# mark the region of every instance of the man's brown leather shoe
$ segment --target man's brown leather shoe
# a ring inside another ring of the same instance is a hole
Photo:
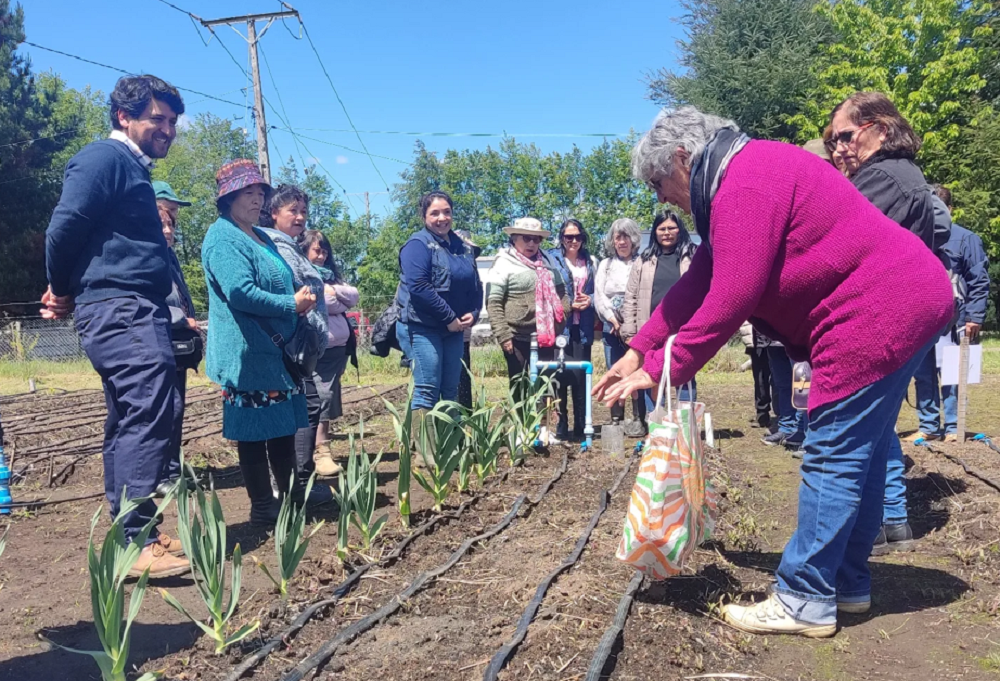
[[[168,553],[174,556],[184,556],[184,548],[180,540],[171,537],[164,533],[158,533],[158,542],[166,551]]]
[[[153,543],[145,547],[140,554],[136,562],[128,573],[130,577],[139,578],[148,567],[149,569],[149,579],[154,579],[175,576],[187,573],[190,569],[190,564],[188,560],[171,555],[160,543]]]

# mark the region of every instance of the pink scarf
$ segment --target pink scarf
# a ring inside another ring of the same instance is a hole
[[[555,343],[555,322],[562,322],[565,316],[561,300],[556,292],[552,273],[547,266],[544,257],[539,253],[537,260],[531,260],[513,248],[511,250],[524,265],[535,270],[536,278],[535,298],[536,302],[535,319],[539,347],[553,347]]]

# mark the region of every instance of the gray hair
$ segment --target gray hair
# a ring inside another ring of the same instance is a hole
[[[638,251],[641,245],[641,233],[638,225],[632,218],[619,218],[613,222],[605,237],[604,243],[606,251],[611,258],[618,257],[614,242],[617,235],[624,234],[629,237],[632,244],[632,250],[630,257],[635,255]]]
[[[672,174],[674,169],[674,156],[677,149],[683,147],[690,155],[688,168],[696,161],[713,135],[720,129],[740,130],[738,125],[731,120],[704,113],[692,106],[683,106],[675,110],[662,110],[657,116],[651,129],[643,135],[631,152],[633,177],[647,185]]]

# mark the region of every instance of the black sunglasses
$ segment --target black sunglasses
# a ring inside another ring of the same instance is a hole
[[[524,242],[531,243],[541,243],[543,237],[539,236],[530,236],[521,234],[520,236]]]
[[[583,235],[579,234],[564,234],[562,238],[567,241],[580,242],[584,241]]]
[[[858,133],[872,126],[874,123],[868,123],[853,130],[845,130],[832,136],[829,143],[833,149],[840,144],[842,144],[846,146],[851,144]]]

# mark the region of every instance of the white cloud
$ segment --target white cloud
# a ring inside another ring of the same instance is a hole
[[[182,114],[178,117],[177,128],[181,130],[186,130],[190,128],[192,122],[190,117],[186,114]]]
[[[340,155],[336,157],[336,163],[341,165],[350,163],[348,157],[341,155]]]

